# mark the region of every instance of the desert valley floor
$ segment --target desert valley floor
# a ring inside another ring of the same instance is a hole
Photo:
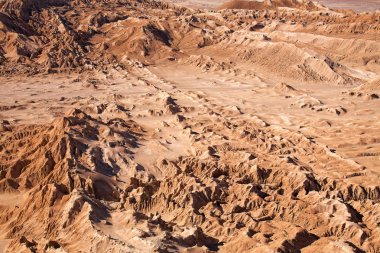
[[[232,1],[215,10],[196,9],[151,0],[78,0],[42,1],[2,0],[0,7],[0,252],[265,252],[340,253],[363,252],[380,253],[380,11],[361,13],[332,9],[306,0]]]

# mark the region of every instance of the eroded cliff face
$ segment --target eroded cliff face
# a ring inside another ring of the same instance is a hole
[[[2,85],[0,109],[0,250],[7,252],[179,252],[380,252],[380,221],[379,148],[378,76],[380,72],[379,13],[355,14],[332,11],[323,7],[304,8],[297,5],[274,9],[202,11],[151,1],[6,1],[0,3],[0,66]]]

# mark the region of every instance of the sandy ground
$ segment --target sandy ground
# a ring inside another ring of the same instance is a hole
[[[319,2],[327,6],[327,7],[341,9],[350,9],[354,10],[358,12],[372,11],[376,10],[380,10],[380,1],[378,0],[354,1],[356,0],[318,0],[318,2]]]
[[[350,9],[359,12],[371,11],[380,10],[380,0],[318,0],[316,1],[330,8],[343,9]],[[209,1],[195,0],[174,0],[170,2],[178,4],[195,8],[216,9],[226,2],[226,1],[213,0]]]
[[[378,111],[379,101],[375,100],[370,101],[361,99],[351,100],[344,93],[348,87],[331,86],[327,84],[314,85],[298,83],[291,84],[295,89],[304,91],[303,93],[322,101],[326,106],[346,108],[347,112],[342,115],[337,115],[333,112],[319,112],[295,106],[293,98],[286,98],[287,92],[276,92],[272,85],[264,82],[235,77],[228,78],[224,75],[200,72],[196,75],[193,69],[165,66],[158,66],[153,69],[156,74],[160,74],[172,82],[179,89],[202,92],[212,104],[235,106],[247,115],[255,115],[272,125],[278,125],[293,131],[300,131],[306,136],[312,138],[331,149],[337,150],[337,153],[369,168],[376,175],[374,183],[380,175],[378,169],[380,165],[377,157],[380,150],[378,130],[380,126],[379,121],[380,115]],[[190,71],[193,75],[187,76]]]

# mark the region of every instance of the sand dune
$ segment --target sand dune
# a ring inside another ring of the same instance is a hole
[[[231,9],[258,9],[256,10],[265,9],[275,9],[281,7],[291,8],[304,9],[310,11],[321,10],[325,8],[323,6],[319,5],[315,2],[306,0],[233,0],[224,4],[219,8],[224,9],[224,8]]]
[[[220,10],[197,10],[156,1],[77,0],[41,1],[4,0],[0,4],[0,225],[0,252],[338,252],[380,252],[379,224],[380,220],[380,143],[379,78],[380,72],[379,13],[357,13],[334,10],[306,1],[235,1],[227,4]]]

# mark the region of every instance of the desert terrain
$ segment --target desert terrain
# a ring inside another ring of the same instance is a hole
[[[369,11],[380,10],[380,0],[364,0],[360,1],[354,0],[318,0],[318,2],[330,8],[341,9],[351,9],[357,12],[367,12]]]
[[[358,13],[363,12],[368,12],[378,10],[380,10],[380,0],[317,0],[313,2],[315,2],[323,5],[327,7],[332,9],[345,10],[352,10]],[[212,9],[221,9],[224,3],[229,2],[228,0],[225,1],[215,0],[170,0],[170,2],[189,7],[193,8]],[[273,2],[277,2],[281,5],[286,6],[292,1],[276,1],[270,0]],[[267,0],[247,0],[252,2],[270,2]]]
[[[0,252],[246,252],[326,252],[345,253],[380,253],[380,11],[357,14],[351,11],[332,10],[321,4],[304,0],[281,0],[250,3],[238,0],[225,3],[214,10],[192,8],[152,0],[34,0],[2,0],[0,7]]]

